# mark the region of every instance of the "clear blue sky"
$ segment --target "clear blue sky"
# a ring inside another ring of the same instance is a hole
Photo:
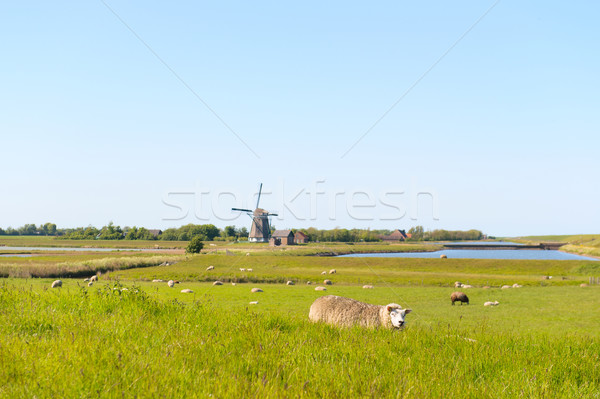
[[[494,1],[366,2],[168,2],[107,0],[76,2],[13,1],[0,7],[0,128],[3,171],[0,200],[0,227],[53,222],[62,227],[114,224],[163,228],[189,223],[250,225],[247,215],[231,220],[230,206],[254,207],[251,195],[262,181],[267,192],[260,205],[281,215],[274,223],[276,227],[337,227],[406,228],[419,224],[429,229],[480,229],[491,235],[599,233],[600,55],[599,4],[595,2],[499,1]],[[397,100],[398,104],[371,128]]]

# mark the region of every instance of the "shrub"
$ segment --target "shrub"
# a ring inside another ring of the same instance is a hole
[[[200,236],[196,236],[191,240],[186,249],[186,253],[200,253],[203,248],[204,244],[203,245],[202,238],[204,238]]]

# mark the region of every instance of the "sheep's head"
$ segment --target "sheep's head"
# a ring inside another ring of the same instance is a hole
[[[409,309],[402,309],[401,305],[395,304],[390,304],[386,305],[387,312],[389,312],[391,322],[393,327],[397,329],[403,328],[405,321],[405,316],[412,311]]]

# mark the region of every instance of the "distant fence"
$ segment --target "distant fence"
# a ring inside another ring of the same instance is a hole
[[[600,277],[589,277],[589,285],[596,285],[600,284]]]

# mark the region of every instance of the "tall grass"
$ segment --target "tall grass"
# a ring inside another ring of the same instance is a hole
[[[554,397],[596,397],[600,391],[600,345],[597,336],[550,336],[542,333],[492,329],[483,322],[476,326],[446,325],[413,325],[402,332],[364,329],[341,329],[309,322],[282,309],[278,312],[266,312],[257,308],[206,301],[204,297],[187,304],[150,295],[138,286],[122,292],[120,285],[91,289],[60,289],[40,291],[27,286],[2,283],[0,290],[0,397],[331,397],[450,397],[473,398]]]
[[[134,268],[143,268],[153,266],[158,266],[164,263],[175,263],[184,260],[186,256],[167,256],[163,255],[147,256],[135,256],[109,257],[77,260],[57,263],[49,262],[34,262],[23,263],[0,263],[0,277],[17,277],[24,278],[39,277],[44,278],[57,277],[72,277],[89,276],[99,272],[104,273],[119,270],[124,270]]]

